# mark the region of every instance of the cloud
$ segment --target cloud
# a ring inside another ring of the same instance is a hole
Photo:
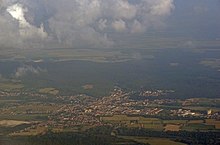
[[[47,34],[48,33],[44,32],[43,28],[43,24],[38,28],[33,26],[29,23],[27,21],[25,18],[24,14],[27,12],[28,12],[28,10],[23,8],[24,7],[20,4],[15,4],[11,6],[10,6],[7,8],[7,12],[15,19],[18,21],[18,28],[20,36],[25,39],[31,39],[35,37],[44,38],[48,37],[47,36]]]
[[[125,21],[124,21],[120,19],[121,20],[117,20],[113,22],[112,23],[112,27],[113,27],[115,31],[119,32],[126,31],[127,27],[126,29],[126,25]]]
[[[137,33],[142,33],[149,29],[162,24],[165,18],[170,15],[170,14],[174,8],[174,4],[173,0],[61,0],[0,0],[0,25],[1,29],[0,38],[0,42],[1,46],[26,48],[51,47],[63,47],[67,48],[86,47],[111,47],[118,44],[117,42],[111,34],[112,33],[116,34],[121,32],[130,34]]]
[[[26,65],[18,68],[17,69],[14,76],[17,78],[23,77],[24,76],[28,74],[32,74],[37,75],[43,72],[47,72],[46,71],[45,69],[41,69],[40,67],[35,68],[32,66]]]
[[[137,20],[135,20],[131,26],[131,33],[140,33],[145,31],[145,29],[144,25],[143,25]]]

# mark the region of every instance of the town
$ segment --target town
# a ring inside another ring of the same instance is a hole
[[[109,121],[106,122],[102,117],[113,117],[118,115],[126,118],[127,116],[151,118],[157,118],[165,120],[200,120],[209,119],[220,120],[220,110],[209,108],[204,107],[203,110],[196,108],[195,104],[203,99],[170,99],[161,97],[157,99],[157,97],[168,93],[172,93],[174,91],[166,90],[145,90],[141,92],[138,92],[139,96],[139,100],[132,97],[137,92],[131,91],[125,91],[119,87],[115,87],[115,89],[107,96],[100,98],[96,98],[83,94],[67,96],[62,96],[58,95],[54,97],[55,102],[41,102],[37,103],[29,102],[18,102],[9,104],[0,108],[0,116],[6,116],[8,115],[13,116],[24,115],[22,116],[44,115],[45,119],[38,121],[30,121],[31,125],[23,130],[16,131],[15,133],[28,132],[28,130],[34,129],[40,127],[57,129],[63,130],[66,129],[75,128],[81,126],[91,126],[89,127],[100,126],[110,124],[124,125],[123,120],[117,119],[113,119],[116,123]],[[17,97],[26,95],[35,98],[48,99],[47,95],[38,93],[29,93],[25,92],[19,93],[13,93],[0,91],[0,97],[3,98],[4,96],[11,97]],[[138,119],[134,120],[131,119],[130,124],[137,123]],[[219,99],[212,99],[210,100],[216,103],[219,103]],[[219,129],[219,121],[217,126],[216,124],[216,129]],[[175,106],[172,104],[176,104]]]

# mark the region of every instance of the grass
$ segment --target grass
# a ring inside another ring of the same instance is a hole
[[[135,117],[131,116],[123,115],[115,115],[113,116],[105,117],[101,117],[101,119],[105,122],[116,123],[121,124],[125,124],[127,127],[134,128],[140,127],[148,129],[162,131],[163,129],[163,124],[162,124],[160,119],[154,118]]]
[[[143,128],[153,130],[162,131],[163,129],[163,124],[143,124]]]
[[[61,131],[64,132],[79,132],[80,128],[81,127],[76,126],[74,127],[69,128],[65,128]]]
[[[188,131],[192,131],[205,130],[205,131],[208,130],[214,130],[215,128],[215,126],[213,125],[199,124],[188,124],[184,126],[183,125],[182,130]]]
[[[0,115],[0,120],[11,120],[26,121],[42,121],[47,119],[47,115],[45,114],[40,114],[28,115],[24,114],[26,115],[23,114],[19,115],[11,115],[5,114],[7,115]]]
[[[123,124],[130,128],[139,128],[139,127],[152,130],[163,131],[161,130],[170,131],[178,131],[182,130],[191,131],[196,131],[200,130],[201,131],[205,131],[217,129],[220,129],[220,121],[212,120],[161,120],[156,118],[152,118],[136,117],[124,115],[112,115],[114,116],[102,117],[101,118],[102,121],[112,123],[119,124]]]
[[[186,124],[188,120],[163,120],[163,123],[166,124]]]
[[[156,118],[152,118],[136,117],[124,115],[113,115],[115,116],[101,117],[101,119],[105,122],[106,122],[118,124],[123,124],[130,128],[143,128],[151,130],[161,131],[165,130],[166,131],[178,131],[182,130],[191,131],[196,131],[200,130],[201,131],[205,131],[217,129],[220,129],[220,121],[212,120],[161,120]]]
[[[150,118],[140,117],[140,121],[145,122],[161,122],[161,120],[157,118]]]
[[[160,119],[154,118],[147,118],[136,116],[138,117],[134,116],[120,115],[115,115],[111,116],[104,116],[100,118],[104,121],[128,121],[137,120],[141,122],[142,123],[149,123],[156,122],[160,122]]]

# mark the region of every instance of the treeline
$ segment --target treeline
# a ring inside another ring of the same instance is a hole
[[[116,137],[112,136],[108,134],[110,132],[105,132],[106,130],[101,131],[101,128],[98,129],[92,130],[88,132],[82,133],[73,133],[69,132],[59,133],[55,133],[49,132],[43,135],[28,137],[12,137],[5,139],[7,138],[0,138],[0,145],[116,145],[114,144],[122,145],[126,144],[131,145],[147,145],[135,142],[130,140],[120,139]],[[100,133],[105,133],[103,134],[98,134]]]
[[[30,142],[34,142],[36,143],[31,145],[111,145],[129,143],[129,145],[144,145],[135,142],[117,138],[109,135],[101,134],[93,134],[87,133],[83,134],[75,133],[60,133],[56,134],[52,133],[49,133],[43,136],[33,137],[35,138],[30,139]]]
[[[30,137],[11,137],[5,138],[2,136],[0,136],[0,145],[114,145],[116,144],[121,145],[125,144],[132,145],[143,145],[145,144],[138,143],[131,140],[126,140],[121,138],[117,138],[117,136],[121,136],[150,137],[164,138],[168,138],[175,141],[185,143],[189,145],[220,145],[220,132],[191,132],[183,131],[175,132],[167,131],[169,132],[153,131],[141,128],[116,128],[112,126],[101,126],[99,127],[92,128],[82,133],[65,132],[61,133],[54,133],[50,132],[50,131],[43,135],[34,136]]]
[[[150,137],[169,138],[176,141],[185,143],[191,145],[219,145],[220,143],[220,132],[198,132],[200,131],[195,132],[191,132],[183,131],[175,132],[167,131],[169,132],[153,131],[145,129],[140,129],[136,128],[130,129],[132,128],[118,128],[117,130],[116,128],[117,135],[124,136],[133,136]]]

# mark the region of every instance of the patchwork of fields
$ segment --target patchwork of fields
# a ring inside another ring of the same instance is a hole
[[[188,131],[208,131],[212,130],[212,131],[220,129],[220,121],[218,120],[213,119],[197,120],[163,120],[156,118],[135,117],[131,116],[121,115],[115,115],[113,116],[109,116],[101,117],[100,119],[105,122],[108,123],[117,124],[131,128],[137,128],[135,127],[143,128],[151,130],[160,131],[179,131],[183,130]]]

